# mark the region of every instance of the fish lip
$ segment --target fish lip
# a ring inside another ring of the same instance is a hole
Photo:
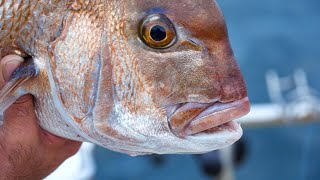
[[[196,136],[201,133],[206,132],[206,134],[213,134],[217,132],[217,128],[219,127],[219,131],[224,130],[236,130],[230,126],[230,122],[245,115],[249,113],[250,109],[250,104],[249,99],[250,98],[246,97],[232,102],[224,103],[219,102],[209,103],[182,103],[175,105],[166,108],[167,112],[167,117],[169,126],[173,134],[180,138],[185,138],[189,136]],[[187,117],[185,118],[179,118],[180,117]]]

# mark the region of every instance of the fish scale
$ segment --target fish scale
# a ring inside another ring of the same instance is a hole
[[[112,13],[111,19],[108,20],[108,22],[113,22],[107,25],[111,28],[110,34],[113,37],[111,41],[110,51],[113,57],[113,61],[116,65],[118,67],[116,72],[114,72],[115,79],[117,79],[115,83],[117,98],[118,99],[122,100],[122,104],[131,110],[135,109],[135,106],[139,104],[139,99],[142,99],[137,96],[133,99],[130,97],[133,92],[139,92],[139,83],[138,85],[135,83],[140,81],[134,78],[140,77],[136,71],[136,68],[130,68],[136,64],[136,58],[131,52],[129,47],[125,46],[128,41],[127,37],[123,36],[123,29],[125,28],[123,25],[124,19],[120,18],[124,16],[123,12],[125,7],[119,0],[115,5],[116,12]]]

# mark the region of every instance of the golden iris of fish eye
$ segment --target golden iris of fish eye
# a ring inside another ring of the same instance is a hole
[[[144,43],[149,46],[156,49],[163,49],[171,47],[176,41],[176,32],[174,27],[170,20],[164,15],[162,14],[152,14],[143,19],[140,29],[140,36]],[[165,30],[165,38],[159,41],[152,38],[151,34],[152,30],[155,27],[160,27]]]

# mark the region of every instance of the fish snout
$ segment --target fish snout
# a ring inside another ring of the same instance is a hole
[[[220,79],[220,97],[219,101],[224,103],[231,102],[242,99],[247,97],[247,91],[245,83],[241,73],[239,69],[234,69],[236,70],[232,70],[231,73]]]
[[[239,68],[232,54],[226,55],[224,54],[217,57],[210,58],[205,65],[205,74],[198,76],[197,83],[193,83],[199,85],[196,93],[184,93],[186,101],[184,103],[180,103],[166,107],[167,115],[167,119],[172,132],[174,134],[178,137],[183,138],[191,137],[194,138],[200,134],[212,135],[222,131],[234,131],[241,132],[241,127],[232,121],[247,114],[250,110],[250,106],[245,83]]]

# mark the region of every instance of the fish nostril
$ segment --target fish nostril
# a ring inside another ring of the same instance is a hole
[[[194,45],[196,46],[200,46],[200,43],[198,42],[199,41],[193,38],[188,38],[188,41]]]
[[[193,102],[194,100],[194,102],[199,101],[199,99],[203,98],[198,94],[191,94],[187,96],[189,97],[187,98],[189,102]]]
[[[207,104],[212,103],[219,102],[221,98],[220,96],[212,97],[208,96],[210,95],[196,94],[191,94],[187,96],[187,98],[188,102],[192,102],[199,103]]]
[[[247,93],[246,88],[239,88],[239,86],[234,86],[237,88],[227,87],[229,88],[224,88],[224,92],[222,97],[220,101],[220,102],[225,103],[231,102],[247,97]]]

